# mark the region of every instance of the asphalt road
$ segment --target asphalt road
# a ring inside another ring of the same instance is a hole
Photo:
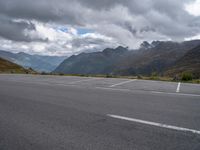
[[[20,75],[0,75],[0,150],[96,150],[200,150],[200,85],[168,82],[136,80],[121,79],[68,77]]]

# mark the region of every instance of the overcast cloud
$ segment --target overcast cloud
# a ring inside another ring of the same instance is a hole
[[[0,49],[15,52],[23,51],[27,53],[49,55],[68,55],[77,54],[84,51],[88,52],[102,50],[107,47],[115,47],[120,45],[127,46],[131,49],[137,48],[142,41],[165,40],[171,40],[182,41],[188,39],[199,38],[200,32],[200,4],[199,0],[124,0],[41,0],[0,0]]]

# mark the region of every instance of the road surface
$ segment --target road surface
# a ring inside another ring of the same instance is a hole
[[[70,77],[52,76],[16,75],[6,75],[0,75],[0,150],[200,150],[200,85],[170,82],[151,81],[123,79],[101,78]]]

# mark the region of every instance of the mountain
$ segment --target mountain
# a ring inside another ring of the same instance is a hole
[[[198,79],[200,76],[200,45],[198,46],[193,49],[192,49],[189,51],[181,58],[176,62],[174,66],[173,66],[168,70],[166,71],[166,75],[173,76],[182,74],[184,72],[189,72],[193,74],[193,76],[197,77]]]
[[[9,61],[2,58],[0,58],[0,73],[35,73],[35,71],[28,69],[26,69],[20,66]]]
[[[0,50],[0,57],[1,57],[8,60],[12,62],[20,65],[26,68],[32,68],[37,71],[42,72],[42,71],[46,72],[50,72],[54,70],[66,57],[60,56],[62,57],[56,56],[47,56],[33,55],[27,54],[23,52],[17,53],[13,53],[5,51]]]
[[[126,75],[139,75],[137,74],[146,75],[150,75],[154,72],[158,73],[162,75],[166,70],[175,64],[177,60],[184,56],[189,50],[195,47],[200,44],[200,40],[195,40],[191,41],[186,41],[181,43],[169,41],[154,41],[151,43],[143,42],[138,50],[129,50],[123,47],[119,47],[115,49],[107,48],[101,52],[87,53],[82,53],[76,56],[72,56],[65,60],[56,68],[54,72],[58,73],[75,74],[103,74]]]
[[[120,46],[121,47],[119,47],[115,49],[108,48],[104,50],[101,52],[86,53],[82,53],[76,56],[73,55],[64,61],[58,66],[54,72],[58,73],[77,74],[107,74],[112,72],[113,68],[113,66],[119,62],[123,57],[125,57],[128,52],[127,48],[124,48]]]
[[[185,53],[189,50],[195,47],[200,44],[200,40],[195,40],[191,41],[187,41],[180,43],[169,41],[153,41],[150,45],[146,44],[148,47],[144,48],[143,44],[141,44],[142,46],[138,51],[137,53],[131,53],[123,60],[118,64],[117,65],[114,74],[121,75],[139,75],[137,74],[146,75],[150,75],[154,72],[155,72],[161,75],[165,72],[165,70],[169,68],[174,65],[177,60],[184,56]]]

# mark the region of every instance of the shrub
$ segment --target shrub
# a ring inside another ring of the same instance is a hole
[[[197,80],[196,83],[200,84],[200,80]]]
[[[183,81],[191,81],[193,78],[192,74],[188,72],[184,72],[183,74],[182,72],[181,79]]]
[[[106,74],[106,78],[112,78],[113,76],[109,74]]]
[[[49,74],[45,72],[41,72],[41,75],[47,75]]]
[[[141,75],[137,75],[137,79],[142,79],[142,76]]]
[[[159,80],[159,77],[157,73],[155,72],[153,72],[150,77],[151,80]]]

